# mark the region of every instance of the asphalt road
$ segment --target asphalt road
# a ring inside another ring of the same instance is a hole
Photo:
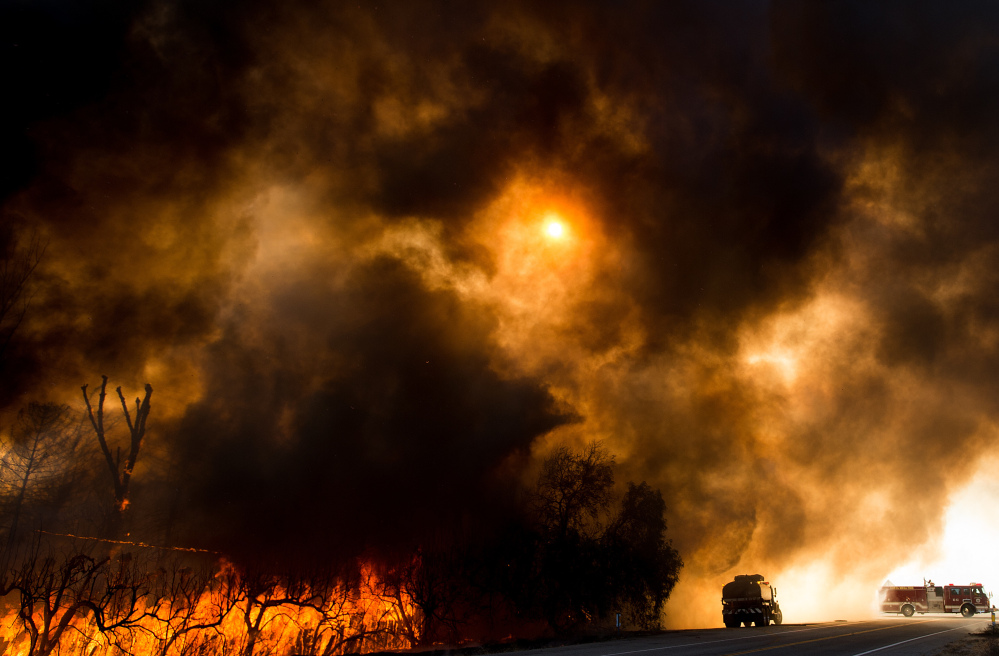
[[[918,615],[911,618],[886,618],[867,621],[838,622],[745,628],[677,631],[658,636],[518,652],[518,656],[693,656],[732,656],[758,653],[762,656],[788,656],[802,654],[825,656],[862,656],[867,654],[916,656],[933,654],[950,643],[966,637],[970,633],[982,630],[989,623],[988,614],[974,619]]]

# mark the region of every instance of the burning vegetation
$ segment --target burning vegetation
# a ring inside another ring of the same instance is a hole
[[[631,627],[660,627],[664,604],[677,581],[683,562],[666,537],[665,504],[660,492],[643,483],[629,483],[623,497],[615,499],[614,460],[602,445],[592,442],[579,451],[560,445],[545,459],[533,484],[519,491],[492,533],[467,532],[468,526],[437,524],[409,549],[373,550],[349,555],[334,544],[292,556],[244,548],[225,554],[194,547],[145,544],[132,537],[163,530],[162,522],[131,503],[128,482],[137,465],[153,392],[149,384],[133,415],[120,388],[118,394],[131,445],[124,460],[110,441],[105,376],[95,405],[84,387],[85,413],[76,419],[68,406],[32,404],[20,414],[18,427],[6,437],[2,474],[7,512],[0,566],[0,590],[4,605],[0,635],[6,654],[45,656],[51,653],[110,654],[341,654],[558,633],[601,626],[614,612],[624,612]],[[73,502],[65,490],[91,485],[95,497]]]
[[[13,558],[3,576],[1,591],[7,594],[0,643],[5,653],[30,656],[53,654],[222,654],[335,654],[409,647],[413,636],[406,630],[407,620],[417,612],[405,593],[381,581],[368,568],[334,576],[330,570],[289,573],[240,570],[225,560],[167,557],[95,547],[77,551],[36,544]]]

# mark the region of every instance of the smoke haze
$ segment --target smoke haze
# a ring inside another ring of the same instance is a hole
[[[438,523],[460,523],[480,532],[509,510],[510,491],[552,444],[600,439],[618,459],[618,482],[648,480],[667,500],[670,537],[686,563],[679,584],[704,599],[703,608],[667,608],[672,626],[719,624],[718,591],[733,574],[760,571],[793,596],[780,574],[806,582],[815,563],[852,573],[865,594],[899,564],[898,544],[928,544],[942,528],[949,497],[968,483],[982,453],[995,446],[999,391],[999,120],[999,8],[992,3],[848,2],[497,3],[145,2],[123,8],[95,0],[81,4],[8,2],[0,12],[6,102],[0,131],[5,252],[39,234],[48,244],[32,282],[29,309],[3,354],[0,399],[8,415],[32,400],[79,401],[79,386],[104,374],[133,395],[148,381],[156,390],[134,503],[171,509],[170,539],[180,544],[257,555],[395,548],[417,542]],[[545,235],[552,216],[566,225],[562,239]]]

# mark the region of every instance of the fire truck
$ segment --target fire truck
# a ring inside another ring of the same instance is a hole
[[[960,585],[950,584],[943,586],[937,586],[931,581],[926,581],[923,586],[896,586],[887,584],[880,589],[881,611],[885,613],[900,613],[908,618],[917,613],[959,613],[966,617],[973,617],[976,613],[988,611],[990,607],[989,595],[984,592],[982,583],[972,583]]]
[[[739,627],[743,622],[747,628],[752,624],[759,626],[767,626],[772,622],[778,625],[782,623],[782,614],[776,598],[776,590],[759,574],[752,575],[737,575],[733,581],[724,585],[722,593],[723,619],[725,626],[730,628]]]

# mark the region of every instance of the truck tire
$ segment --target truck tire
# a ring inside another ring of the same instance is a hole
[[[966,618],[972,617],[976,614],[976,610],[974,606],[970,604],[964,604],[961,609],[961,614]]]
[[[779,608],[774,611],[773,620],[775,625],[782,625],[782,613]]]
[[[912,617],[915,611],[914,607],[908,604],[902,606],[901,613],[906,617]]]

